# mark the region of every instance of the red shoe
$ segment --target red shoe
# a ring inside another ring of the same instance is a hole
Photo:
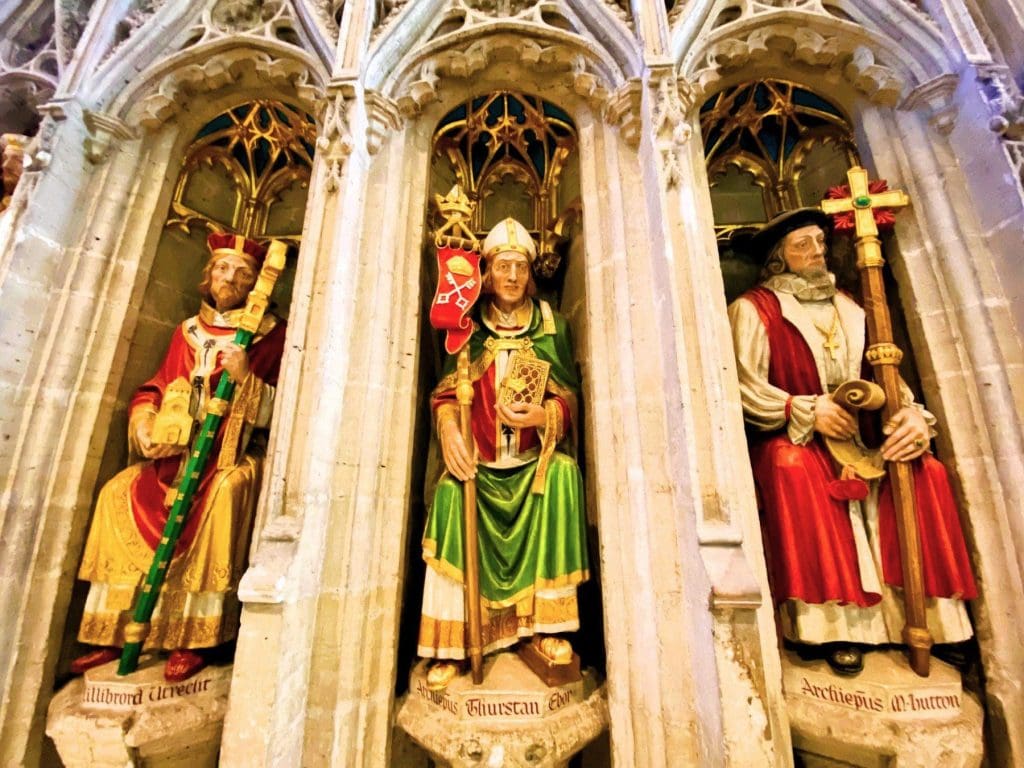
[[[181,682],[193,676],[207,665],[206,659],[195,650],[187,649],[179,649],[171,652],[165,664],[164,677],[167,682]]]
[[[90,669],[110,662],[119,658],[121,653],[120,649],[111,647],[99,647],[73,660],[70,667],[72,674],[79,675]]]

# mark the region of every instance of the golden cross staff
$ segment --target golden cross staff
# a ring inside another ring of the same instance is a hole
[[[876,218],[881,209],[897,209],[909,205],[910,199],[903,191],[891,190],[872,192],[867,171],[859,166],[848,170],[850,197],[822,200],[821,209],[831,216],[852,212],[855,228],[857,261],[866,316],[869,345],[866,354],[886,397],[883,413],[883,423],[891,419],[900,408],[901,399],[898,367],[904,353],[894,344],[891,319],[886,299],[882,270],[884,263]],[[890,460],[888,470],[896,511],[897,528],[904,579],[905,624],[902,633],[904,643],[909,647],[910,666],[919,676],[928,676],[930,648],[933,642],[926,621],[920,537],[917,525],[916,506],[911,463]]]

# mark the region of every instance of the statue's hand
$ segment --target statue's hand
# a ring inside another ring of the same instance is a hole
[[[154,444],[152,440],[152,432],[156,414],[150,414],[148,418],[142,419],[138,424],[136,431],[136,439],[143,456],[148,459],[159,459],[174,456],[183,452],[185,448],[173,445]]]
[[[476,460],[471,454],[463,438],[456,420],[448,419],[440,424],[439,436],[443,458],[448,472],[457,479],[464,482],[474,477],[476,473]]]
[[[904,406],[883,427],[883,434],[888,435],[881,448],[883,460],[910,462],[922,455],[928,448],[930,436],[929,429],[924,417],[918,409],[910,406]]]
[[[816,397],[814,408],[814,429],[827,437],[844,440],[851,439],[856,433],[857,426],[853,415],[834,401],[829,394]]]
[[[539,427],[545,424],[545,412],[542,405],[522,403],[509,405],[498,403],[496,408],[499,419],[504,423],[515,428]]]
[[[220,359],[221,365],[235,383],[242,383],[249,374],[250,370],[248,354],[244,348],[237,344],[231,342],[220,354]]]

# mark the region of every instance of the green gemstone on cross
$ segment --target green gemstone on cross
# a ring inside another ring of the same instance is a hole
[[[859,208],[869,208],[871,205],[871,199],[868,195],[864,195],[854,198],[853,203],[854,207]]]

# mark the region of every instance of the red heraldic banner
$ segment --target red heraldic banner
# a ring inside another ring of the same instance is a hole
[[[430,310],[429,318],[432,327],[446,332],[445,348],[448,354],[456,354],[468,342],[473,330],[473,322],[468,316],[481,293],[480,255],[475,252],[447,247],[439,247],[437,251],[439,281]]]

